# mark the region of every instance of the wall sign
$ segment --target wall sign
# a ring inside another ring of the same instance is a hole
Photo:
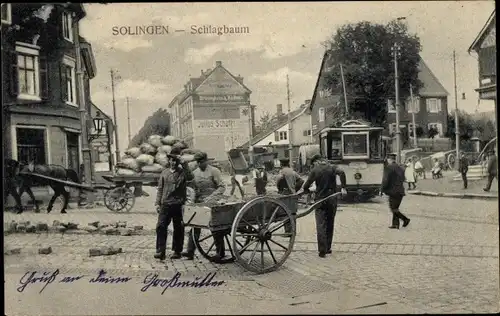
[[[245,101],[245,96],[241,95],[211,95],[213,96],[200,95],[198,99],[202,102],[228,102]]]

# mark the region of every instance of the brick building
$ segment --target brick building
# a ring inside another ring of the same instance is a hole
[[[79,22],[86,14],[82,4],[64,4],[2,4],[2,73],[3,143],[4,155],[25,163],[31,160],[41,164],[55,164],[79,171],[83,162],[79,100],[79,93],[85,93],[87,114],[91,112],[90,91],[89,81],[96,75],[96,65],[91,46],[79,33]],[[77,86],[76,45],[80,46],[82,62],[84,66],[84,92]],[[88,125],[92,127],[92,121],[89,116]]]
[[[244,85],[242,77],[233,75],[223,66],[221,61],[217,61],[214,69],[202,70],[200,77],[189,79],[184,88],[169,104],[168,109],[171,119],[171,126],[172,134],[187,142],[191,147],[207,152],[208,156],[217,160],[227,160],[227,151],[248,141],[250,137],[250,129],[253,124],[254,108],[250,103],[250,97],[251,91]]]

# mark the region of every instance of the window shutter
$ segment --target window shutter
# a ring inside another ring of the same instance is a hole
[[[275,131],[274,133],[275,139],[275,141],[279,141],[279,132]]]
[[[66,72],[66,67],[64,63],[61,63],[60,68],[60,81],[61,97],[63,101],[67,101],[68,99],[67,83]]]
[[[19,86],[18,65],[17,60],[18,56],[17,54],[14,50],[9,53],[10,61],[10,85],[9,83],[10,90],[10,94],[16,98],[19,92]]]
[[[303,135],[304,136],[308,136],[308,130],[304,130]]]
[[[49,90],[48,85],[49,85],[48,78],[48,65],[47,58],[44,56],[40,56],[39,59],[39,69],[40,75],[39,73],[40,83],[40,95],[43,100],[47,100],[48,98],[48,94]]]

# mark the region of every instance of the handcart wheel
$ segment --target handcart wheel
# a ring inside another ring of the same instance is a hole
[[[129,212],[135,204],[135,197],[131,190],[125,187],[119,187],[106,191],[104,198],[104,203],[107,208],[112,211],[117,212],[124,211]]]
[[[229,230],[223,231],[212,231],[207,228],[200,228],[201,232],[198,238],[194,233],[194,229],[191,231],[192,235],[196,248],[202,256],[211,262],[221,264],[234,262],[235,258],[232,249],[228,236],[230,232]],[[225,256],[221,256],[217,252],[216,242],[216,238],[220,238],[221,244],[224,243],[223,249]]]
[[[292,251],[295,238],[296,229],[294,216],[288,207],[281,201],[267,197],[259,197],[248,202],[239,210],[233,223],[231,232],[233,251],[237,263],[247,270],[257,273],[266,273],[277,269],[284,263]],[[237,238],[245,238],[245,244],[241,243]]]

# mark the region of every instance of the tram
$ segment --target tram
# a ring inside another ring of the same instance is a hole
[[[348,196],[358,200],[368,200],[376,196],[380,191],[384,168],[384,158],[388,149],[385,141],[382,135],[383,127],[373,127],[368,123],[358,120],[350,120],[345,122],[339,127],[328,127],[321,130],[319,134],[320,140],[320,149],[322,156],[326,158],[332,163],[338,166],[345,172]]]

